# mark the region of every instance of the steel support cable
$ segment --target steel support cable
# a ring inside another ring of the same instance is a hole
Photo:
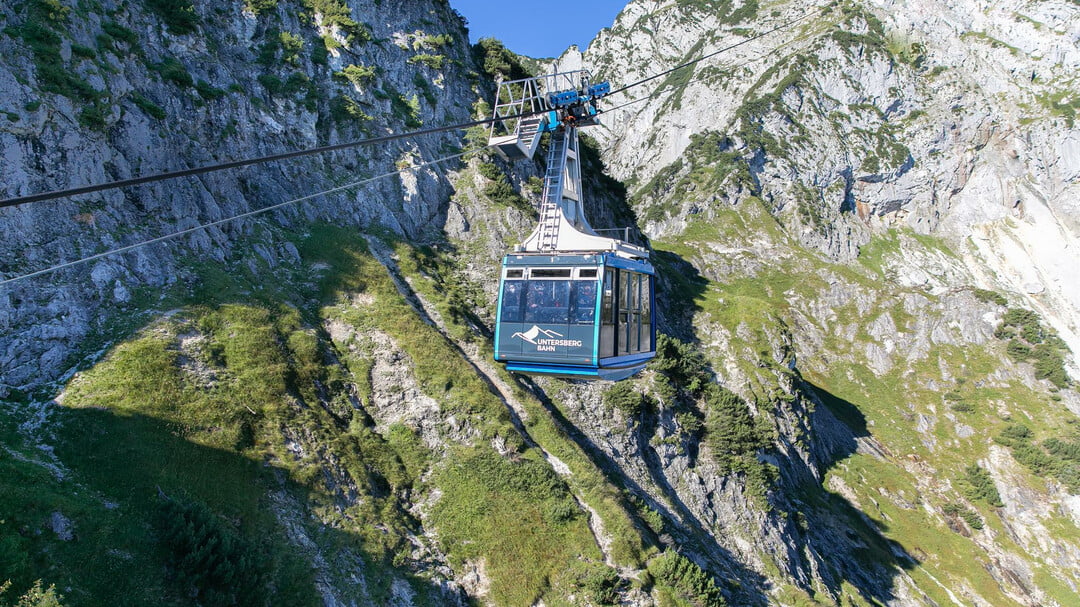
[[[498,121],[524,118],[544,113],[542,110],[497,117],[440,127],[436,127],[342,143],[198,167],[61,190],[55,190],[0,200],[0,208],[4,208],[59,198],[68,197],[182,177],[283,160],[410,138],[425,135],[464,129],[476,126],[487,125]],[[609,94],[617,93],[648,82],[791,26],[800,21],[825,11],[831,7],[827,6],[807,14],[780,24],[769,30],[690,61],[616,89]]]
[[[0,208],[100,191],[234,168],[352,148],[484,125],[499,121],[523,118],[544,113],[544,111],[533,111],[457,124],[371,138],[362,140],[235,161],[81,187],[0,200]],[[197,231],[260,214],[317,197],[355,187],[397,174],[402,171],[393,171],[348,184],[208,223],[65,263],[0,281],[0,286],[27,279],[193,233]],[[767,31],[716,51],[616,89],[609,94],[621,92],[648,82],[791,26],[803,20],[826,11],[831,7],[826,6],[805,15],[786,21]],[[487,148],[479,148],[420,164],[402,170],[415,170],[478,152]],[[664,89],[621,104],[605,111],[613,111],[654,97],[668,90]]]
[[[241,219],[258,215],[308,200],[356,187],[406,171],[416,170],[483,151],[486,147],[467,151],[368,178],[308,195],[203,224],[172,233],[75,260],[0,281],[0,286],[46,274],[96,260],[126,252],[152,244],[166,241],[206,229]]]
[[[180,170],[92,185],[53,191],[0,200],[0,208],[53,199],[73,196],[176,178],[201,174],[256,164],[283,160],[393,141],[431,134],[466,129],[471,127],[490,124],[497,121],[522,118],[543,112],[527,112],[519,114],[474,121],[447,126],[419,130],[312,148]]]
[[[784,22],[771,29],[705,55],[674,67],[623,86],[608,93],[615,94],[667,75],[678,70],[695,64],[748,43],[759,39],[781,30],[792,26],[801,21],[825,12],[830,9],[832,5],[828,5],[793,19]]]

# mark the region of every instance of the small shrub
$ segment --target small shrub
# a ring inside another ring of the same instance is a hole
[[[176,59],[172,57],[168,57],[160,62],[151,66],[163,79],[183,87],[193,87],[195,83],[194,79],[187,70],[185,66]]]
[[[452,35],[444,33],[439,35],[427,35],[416,39],[413,43],[414,50],[418,50],[419,48],[436,49],[450,44],[453,40]]]
[[[669,549],[647,563],[647,569],[656,581],[657,585],[669,589],[674,592],[678,599],[699,607],[724,607],[726,603],[711,576],[690,560]]]
[[[56,592],[55,585],[50,584],[48,588],[43,588],[41,579],[34,582],[30,589],[20,596],[18,602],[14,604],[14,607],[61,607],[64,596]],[[10,604],[1,596],[11,588],[11,581],[6,581],[0,584],[0,605],[6,605]]]
[[[490,38],[481,38],[473,48],[473,53],[478,59],[484,72],[493,78],[500,77],[505,80],[516,80],[528,77],[531,75],[523,66],[517,55],[508,50],[498,39]]]
[[[399,93],[390,95],[391,108],[395,115],[403,120],[406,128],[413,129],[421,127],[424,124],[420,118],[420,106],[418,97],[415,95],[410,98],[405,97]]]
[[[322,36],[323,45],[328,52],[333,50],[342,48],[342,43],[333,36],[328,34]]]
[[[589,599],[589,604],[600,605],[619,605],[619,591],[624,583],[615,570],[601,563],[588,561],[575,563],[572,567],[570,574],[573,579],[573,587]]]
[[[503,175],[497,180],[492,182],[484,186],[482,190],[483,195],[490,199],[495,204],[502,207],[507,207],[516,208],[525,212],[532,212],[533,210],[531,206],[513,187]]]
[[[310,79],[304,72],[293,72],[284,82],[282,86],[283,92],[287,94],[295,94],[308,88],[310,84]]]
[[[166,113],[163,108],[162,108],[141,94],[133,93],[131,96],[133,103],[148,115],[156,119],[161,120],[166,117]]]
[[[1041,379],[1047,379],[1058,388],[1066,388],[1069,384],[1069,379],[1064,367],[1064,358],[1060,349],[1054,347],[1048,343],[1043,343],[1035,347],[1031,352],[1031,357],[1034,361],[1036,376]]]
[[[330,101],[330,110],[332,118],[339,123],[354,121],[366,122],[372,120],[372,117],[365,112],[356,101],[348,97],[342,96],[338,96]]]
[[[485,162],[477,164],[477,169],[480,174],[486,178],[492,180],[497,180],[504,177],[504,175],[495,164]]]
[[[955,401],[950,404],[951,410],[962,413],[971,413],[975,411],[975,406],[968,402],[964,401]]]
[[[244,5],[245,9],[257,15],[259,15],[265,12],[270,11],[276,8],[278,0],[245,0]]]
[[[67,20],[71,9],[57,0],[33,0],[30,3],[32,17],[57,24]]]
[[[278,76],[271,74],[260,74],[257,79],[271,95],[278,95],[282,93],[284,89],[284,84]]]
[[[304,40],[299,36],[286,31],[279,34],[279,41],[283,59],[287,63],[294,66],[299,64],[299,57],[304,45]]]
[[[372,66],[368,66],[351,64],[346,66],[342,69],[334,73],[333,77],[338,80],[348,82],[359,88],[369,84],[374,78],[376,74],[376,69]]]
[[[967,523],[970,528],[978,530],[983,529],[984,525],[983,520],[978,513],[967,507],[958,503],[949,503],[943,506],[943,511],[946,515],[961,518]]]
[[[222,89],[214,87],[205,81],[200,79],[195,86],[197,92],[204,100],[214,100],[223,97],[226,93],[226,91]]]
[[[85,59],[92,59],[96,57],[96,52],[91,48],[76,44],[72,44],[71,49],[73,56]]]
[[[372,39],[370,30],[364,25],[352,19],[352,13],[348,5],[340,0],[303,0],[304,6],[321,17],[321,21],[324,26],[338,28],[346,34],[347,43],[351,45],[366,43]]]
[[[1006,445],[1012,445],[1019,441],[1026,441],[1031,439],[1033,435],[1029,428],[1021,424],[1010,424],[1004,428],[998,435],[997,440]]]
[[[165,23],[169,32],[178,35],[190,34],[196,31],[199,21],[198,17],[190,0],[145,0],[145,4]]]
[[[411,57],[406,61],[411,64],[421,64],[436,70],[442,69],[447,58],[443,55],[423,54],[418,54]]]
[[[169,553],[169,564],[175,571],[177,583],[187,591],[195,590],[203,605],[263,605],[266,600],[266,588],[269,577],[262,552],[224,522],[207,507],[198,502],[185,502],[164,498],[159,510],[157,524],[162,542]]]
[[[104,130],[107,125],[107,112],[108,106],[103,103],[93,103],[84,107],[79,113],[78,120],[83,127],[94,130]]]
[[[771,445],[769,436],[753,416],[745,401],[733,393],[721,387],[716,387],[707,398],[707,416],[708,442],[721,462],[732,456],[750,455]]]
[[[315,44],[312,48],[310,57],[313,65],[324,66],[328,65],[329,51],[324,44]]]
[[[102,23],[102,30],[113,39],[119,40],[133,46],[138,43],[138,38],[134,31],[113,21],[106,21]]]
[[[1063,459],[1080,462],[1080,442],[1070,441],[1064,441],[1054,438],[1045,440],[1043,445],[1050,454]]]
[[[674,386],[694,396],[699,396],[710,381],[704,356],[692,346],[660,332],[657,336],[656,357],[649,363],[651,368],[663,374],[671,380]]]
[[[1026,361],[1031,355],[1032,351],[1030,347],[1023,343],[1018,338],[1012,338],[1009,342],[1006,348],[1006,352],[1010,358],[1018,362]]]
[[[966,498],[972,501],[981,500],[993,507],[1004,507],[1003,503],[991,476],[987,471],[976,464],[966,467],[964,476],[960,480],[959,485]]]
[[[638,416],[644,409],[645,399],[641,392],[631,382],[617,382],[603,393],[602,402],[607,407],[617,409],[623,412],[627,417],[634,418]]]

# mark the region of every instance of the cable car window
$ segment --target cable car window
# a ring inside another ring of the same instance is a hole
[[[571,281],[567,280],[530,280],[527,287],[524,321],[528,323],[567,324],[569,320],[570,291]]]
[[[595,317],[596,295],[596,282],[576,281],[572,285],[572,308],[570,312],[570,320],[572,324],[593,324]]]
[[[578,277],[582,279],[595,279],[598,275],[598,270],[595,268],[580,268],[578,271]]]
[[[502,296],[501,322],[522,322],[523,318],[523,309],[524,295],[527,283],[525,281],[507,280],[504,284]]]
[[[603,290],[601,310],[600,357],[614,357],[615,349],[615,322],[614,299],[615,282],[616,272],[611,269],[606,269],[602,286]]]
[[[505,278],[510,279],[520,279],[524,278],[524,269],[506,269],[505,274]]]
[[[629,292],[628,296],[629,304],[627,320],[628,324],[627,331],[627,348],[628,352],[633,353],[639,351],[640,314],[639,310],[640,304],[640,274],[635,273],[628,275],[629,281]]]
[[[571,268],[530,268],[530,279],[546,279],[567,278],[571,277]]]
[[[643,276],[642,285],[641,339],[640,347],[640,351],[646,352],[653,350],[652,333],[651,294],[651,290],[652,276]]]
[[[615,270],[606,270],[603,285],[603,297],[601,309],[602,324],[614,324],[614,291],[616,287],[615,282]]]

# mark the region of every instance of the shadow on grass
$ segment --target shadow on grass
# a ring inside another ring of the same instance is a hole
[[[695,313],[701,310],[696,301],[707,292],[708,282],[693,265],[675,253],[661,250],[652,250],[652,260],[657,270],[657,299],[658,331],[674,335],[685,341],[696,343],[692,321]]]
[[[461,596],[392,564],[386,551],[370,550],[361,537],[349,531],[318,523],[310,511],[327,506],[333,498],[291,480],[289,470],[231,451],[208,447],[186,440],[182,426],[142,415],[123,415],[99,408],[52,408],[53,451],[63,473],[55,475],[36,463],[19,464],[6,457],[0,464],[0,483],[3,487],[4,524],[0,526],[0,563],[16,590],[40,578],[56,587],[74,605],[185,605],[197,601],[204,604],[275,605],[323,605],[332,593],[340,600],[383,605],[392,601],[394,579],[405,580],[418,600],[436,604],[466,604]],[[181,559],[219,569],[227,578],[209,574],[198,581],[169,550],[167,501],[191,504],[214,519],[201,549]],[[3,436],[13,450],[34,451],[16,443],[11,433]]]
[[[806,483],[797,489],[798,516],[804,520],[805,531],[798,536],[806,543],[814,546],[825,566],[819,569],[831,594],[839,597],[845,583],[854,588],[864,600],[873,605],[889,604],[898,598],[894,591],[895,579],[901,570],[911,570],[919,562],[898,543],[883,535],[890,530],[884,516],[876,516],[859,509],[844,497],[818,484]],[[857,453],[879,458],[886,457],[870,433],[866,418],[856,405],[804,380],[802,390],[817,404],[809,421],[817,448],[819,468],[823,473],[841,461]],[[822,546],[828,547],[827,553],[822,551]]]
[[[655,451],[648,447],[646,440],[640,448],[641,457],[646,458],[652,481],[661,489],[672,505],[655,500],[651,494],[624,472],[616,460],[593,442],[591,438],[570,421],[538,385],[526,376],[518,376],[520,381],[540,402],[560,429],[579,446],[591,461],[614,486],[623,488],[663,516],[665,520],[678,522],[679,528],[664,531],[668,535],[672,535],[682,554],[694,561],[706,571],[721,578],[721,584],[731,595],[732,604],[745,605],[765,605],[769,603],[766,578],[743,565],[734,554],[720,546],[703,540],[712,536],[712,531],[696,517],[681,499],[677,491],[663,475],[655,474],[660,465]],[[647,541],[658,546],[662,544],[661,539],[646,531]],[[650,528],[638,518],[637,523],[639,530],[645,531]],[[629,512],[634,512],[633,506],[626,506]]]

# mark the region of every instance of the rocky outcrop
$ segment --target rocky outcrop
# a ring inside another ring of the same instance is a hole
[[[463,21],[442,2],[402,5],[355,1],[343,6],[356,24],[350,29],[300,4],[274,6],[255,14],[239,3],[224,8],[205,2],[193,3],[194,25],[179,28],[147,7],[106,1],[95,14],[72,10],[41,16],[41,3],[14,3],[1,8],[8,26],[0,40],[0,90],[5,90],[5,117],[0,126],[4,198],[140,176],[405,131],[421,125],[469,120],[470,84],[462,67],[472,63]],[[0,390],[30,389],[57,378],[113,337],[119,317],[138,310],[145,301],[181,299],[198,280],[188,259],[221,264],[237,259],[234,248],[243,241],[256,248],[266,265],[295,258],[296,250],[278,231],[312,219],[360,227],[378,225],[403,236],[418,237],[444,214],[451,188],[442,165],[363,184],[281,207],[256,217],[195,228],[393,171],[396,164],[418,164],[445,156],[455,137],[430,136],[388,146],[368,147],[0,210],[0,277],[10,279],[183,231],[184,235],[0,286]],[[346,76],[350,64],[360,75]]]
[[[953,3],[892,1],[845,6],[827,12],[799,1],[764,10],[704,11],[686,2],[631,2],[612,27],[598,35],[584,55],[584,64],[621,85],[723,48],[801,17],[800,22],[615,97],[613,107],[649,95],[648,99],[613,111],[600,135],[605,144],[605,160],[617,176],[644,185],[685,154],[695,134],[719,131],[719,152],[731,152],[751,173],[741,185],[728,179],[717,193],[725,200],[759,194],[801,243],[840,259],[852,260],[872,235],[898,226],[946,237],[967,253],[981,286],[1005,289],[1044,314],[1075,351],[1080,351],[1080,300],[1067,269],[1077,245],[1076,201],[1080,199],[1076,154],[1078,135],[1071,79],[1079,66],[1080,17],[1070,3],[1015,1],[988,7],[976,2]],[[678,224],[647,224],[653,237],[678,233]]]
[[[1009,306],[1034,308],[1075,351],[1078,304],[1064,269],[1075,257],[1077,181],[1070,150],[1077,131],[1069,86],[1076,67],[1080,12],[1065,2],[1014,2],[988,7],[978,3],[896,2],[849,3],[829,11],[797,1],[760,9],[757,4],[666,2],[632,2],[580,57],[571,50],[559,61],[586,66],[618,87],[737,43],[744,43],[697,64],[616,95],[599,134],[611,172],[630,183],[630,198],[656,248],[673,250],[716,286],[696,293],[694,326],[680,330],[705,347],[719,382],[761,403],[762,386],[774,386],[790,405],[767,411],[777,430],[776,451],[784,497],[808,522],[803,531],[781,525],[776,537],[800,548],[786,552],[770,538],[768,517],[756,521],[763,532],[736,540],[748,507],[735,495],[694,489],[691,481],[645,492],[677,495],[714,538],[753,570],[764,571],[762,554],[772,554],[783,578],[801,588],[827,588],[842,602],[841,579],[885,603],[903,605],[943,600],[964,603],[1063,604],[1031,576],[1036,563],[1055,563],[1059,552],[1041,520],[1026,528],[1025,517],[1009,510],[986,516],[1040,538],[1041,546],[1028,541],[1023,555],[960,519],[955,471],[972,464],[1001,426],[972,419],[966,412],[985,411],[1036,418],[1034,401],[1071,402],[1074,393],[1037,380],[1029,365],[1012,363],[995,334],[1005,309],[972,287],[1003,292]],[[931,584],[905,573],[912,563],[936,559],[919,547],[908,523],[922,509],[974,541],[1000,594],[986,594],[974,580],[938,564]],[[701,479],[710,488],[708,458],[678,453],[664,434],[649,445],[621,446],[597,427],[594,440],[606,450],[658,455],[651,478]],[[783,323],[806,385],[763,378],[770,324]],[[854,561],[832,567],[860,550],[879,550],[892,560],[891,574],[871,581]],[[829,508],[817,508],[797,488],[808,479],[831,490]],[[1052,490],[1031,500],[1066,513],[1069,498]],[[898,491],[877,475],[892,469],[913,485]],[[1057,581],[1076,587],[1068,567],[1050,566]],[[894,526],[910,530],[906,536],[863,531]],[[794,24],[755,40],[749,38],[790,21]],[[1046,414],[1059,415],[1064,408],[1052,403]],[[741,584],[754,584],[744,570]]]

